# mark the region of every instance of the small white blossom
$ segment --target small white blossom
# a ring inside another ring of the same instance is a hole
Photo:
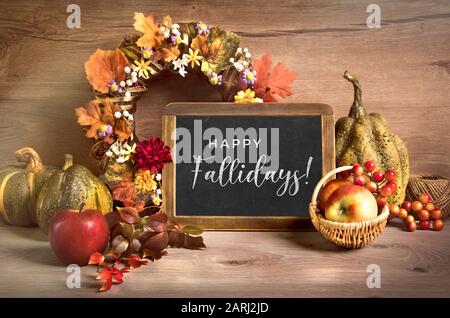
[[[123,114],[126,118],[129,117],[130,113],[126,110],[125,111],[124,109]]]
[[[160,181],[162,177],[163,176],[159,173],[158,173],[155,178],[156,178],[157,181]]]
[[[138,75],[136,71],[134,71],[131,73],[131,77],[133,78],[137,78],[137,74]]]
[[[246,67],[250,64],[246,61],[243,61],[242,64],[245,68]]]
[[[242,53],[242,48],[240,47],[237,48],[237,53]]]
[[[132,80],[127,80],[126,83],[128,86],[132,86],[133,84]]]
[[[249,52],[248,51],[248,48],[244,48],[243,51],[245,53]]]
[[[182,77],[185,77],[187,73],[187,70],[186,72],[185,67],[181,67],[178,72]]]
[[[185,55],[183,55],[183,57],[173,61],[172,63],[175,70],[183,68],[188,65],[188,61]]]
[[[171,33],[169,29],[165,28],[164,27],[164,31],[162,32],[165,39],[169,38],[170,37],[170,33]]]
[[[161,189],[158,188],[156,192],[159,196],[160,195],[162,194]]]
[[[128,117],[129,122],[130,121],[133,121],[134,119],[133,115],[130,114]]]
[[[134,77],[130,80],[134,83],[135,83],[139,80],[135,77]]]
[[[104,154],[108,157],[112,157],[113,155],[112,151],[109,150]]]
[[[125,157],[121,156],[117,158],[116,161],[118,163],[124,163],[125,161]]]
[[[246,58],[249,59],[251,58],[251,55],[248,51],[245,55]]]
[[[173,24],[172,25],[172,29],[177,29],[178,30],[180,26],[178,25],[180,24],[175,24],[177,23]]]
[[[172,32],[175,37],[179,37],[181,34],[178,29],[172,29]]]
[[[242,63],[238,62],[233,63],[234,66],[238,72],[241,72],[243,70],[244,66],[243,67]]]
[[[229,61],[230,63],[234,63],[235,59],[234,58],[230,58]]]
[[[125,87],[126,85],[125,81],[122,81],[118,84],[122,87]]]
[[[125,73],[128,74],[131,72],[131,68],[128,66],[127,65],[124,69]]]
[[[114,113],[114,117],[118,119],[121,118],[122,114],[121,112],[117,111]]]
[[[125,97],[131,97],[131,92],[127,91],[126,93],[125,91]]]

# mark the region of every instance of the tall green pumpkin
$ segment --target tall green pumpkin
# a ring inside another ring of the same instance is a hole
[[[104,214],[106,214],[112,211],[113,204],[111,195],[108,189],[104,183],[96,177],[84,166],[77,164],[73,164],[73,159],[72,155],[66,154],[65,162],[62,171],[53,175],[42,189],[38,197],[36,212],[38,224],[45,233],[48,233],[48,226],[53,216],[59,211],[63,209],[73,209],[77,210],[84,206],[84,209],[94,209]]]
[[[385,119],[379,114],[375,113],[367,114],[362,102],[362,94],[361,87],[358,80],[354,76],[345,71],[344,78],[353,83],[354,91],[354,101],[348,116],[339,119],[336,124],[336,162],[337,166],[347,165],[357,162],[361,164],[368,160],[372,160],[383,170],[394,169],[396,174],[397,191],[387,200],[392,203],[400,204],[404,201],[406,188],[409,178],[409,159],[407,147],[401,138],[391,132]]]
[[[53,167],[43,165],[39,156],[35,150],[28,147],[19,149],[15,152],[16,158],[19,162],[26,163],[26,167],[14,166],[8,166],[0,169],[0,215],[5,222],[13,225],[24,226],[37,226],[36,215],[36,200],[41,189],[50,177],[60,169]]]

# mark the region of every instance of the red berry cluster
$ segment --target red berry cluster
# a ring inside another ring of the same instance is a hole
[[[421,230],[427,230],[432,229],[436,231],[441,231],[445,225],[441,219],[443,215],[442,211],[433,204],[430,195],[426,193],[420,195],[419,199],[411,203],[410,201],[404,201],[400,207],[394,204],[390,204],[390,214],[394,217],[398,217],[404,220],[408,231],[412,232],[416,230],[417,228],[416,218],[420,219],[419,220],[418,224]]]
[[[380,169],[377,170],[376,164],[371,160],[364,162],[363,166],[357,163],[353,163],[353,169],[350,171],[345,171],[340,173],[340,178],[348,178],[353,176],[353,183],[356,185],[363,186],[376,196],[377,205],[382,210],[387,204],[387,197],[391,196],[397,189],[397,185],[395,181],[396,177],[395,170],[389,169],[383,173]]]

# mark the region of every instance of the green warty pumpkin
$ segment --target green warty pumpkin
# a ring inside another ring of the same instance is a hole
[[[381,170],[394,169],[396,174],[397,191],[387,200],[391,203],[401,204],[404,201],[406,188],[409,178],[409,159],[407,147],[401,138],[391,132],[385,119],[379,113],[373,113],[367,114],[362,102],[362,94],[361,87],[358,80],[354,76],[345,71],[344,78],[353,83],[354,91],[354,101],[348,116],[339,119],[336,124],[336,162],[337,166],[342,166],[351,164],[357,162],[361,164],[368,160],[373,160]]]
[[[42,189],[38,197],[36,211],[38,225],[46,233],[48,233],[48,226],[53,216],[59,211],[63,209],[73,209],[77,210],[84,206],[84,209],[94,209],[104,214],[111,212],[113,205],[111,194],[106,186],[101,180],[96,177],[84,166],[77,164],[73,164],[73,156],[67,154],[62,171],[53,175]]]
[[[36,213],[36,200],[41,189],[50,177],[61,169],[49,166],[44,166],[39,156],[35,150],[28,147],[19,149],[15,152],[16,158],[19,162],[26,163],[26,167],[12,166],[8,166],[0,169],[0,214],[3,220],[9,224],[21,226],[37,226]]]

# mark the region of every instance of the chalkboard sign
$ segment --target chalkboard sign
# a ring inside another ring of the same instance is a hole
[[[164,207],[167,213],[181,222],[199,225],[206,229],[241,230],[284,230],[305,229],[309,227],[308,205],[315,185],[326,172],[334,168],[334,158],[333,115],[330,106],[322,104],[253,104],[241,105],[226,103],[175,103],[167,106],[163,115],[163,138],[171,147],[174,163],[165,166],[163,183],[164,197]]]

